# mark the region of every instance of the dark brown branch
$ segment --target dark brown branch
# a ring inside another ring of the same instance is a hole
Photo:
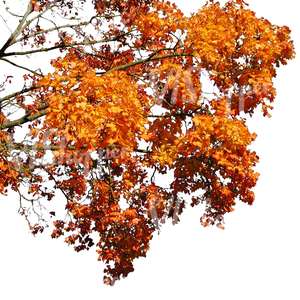
[[[14,98],[18,96],[26,93],[35,89],[37,89],[41,87],[33,86],[29,88],[24,88],[24,89],[13,93],[3,97],[4,98],[0,98],[0,104],[4,102],[4,101],[11,100],[9,99]]]
[[[38,35],[49,33],[55,31],[57,31],[61,29],[68,28],[74,28],[84,26],[90,24],[90,21],[84,21],[86,22],[81,22],[77,24],[69,24],[58,26],[51,28],[35,32],[31,34],[26,36],[27,37],[22,37],[16,40],[15,43],[17,43],[22,41],[26,38],[27,39],[34,37]]]
[[[66,146],[66,145],[61,146],[59,145],[39,145],[41,144],[35,145],[31,145],[20,143],[15,143],[14,142],[10,143],[0,144],[3,147],[7,149],[11,150],[30,151],[48,151],[46,150],[55,151],[64,150],[69,151],[76,150],[87,150],[89,149],[87,145],[83,145],[80,149],[78,149],[74,146],[70,145]],[[138,149],[138,148],[133,150],[133,152],[145,154],[147,154],[151,153],[151,151],[143,149]]]
[[[132,67],[137,66],[137,65],[154,61],[156,61],[170,58],[181,57],[193,57],[193,55],[192,54],[178,53],[172,53],[174,54],[170,54],[158,56],[154,56],[153,58],[152,54],[150,57],[126,64],[115,67],[107,71],[99,72],[97,72],[97,75],[99,75],[114,71],[125,70]]]
[[[68,44],[60,44],[50,47],[31,50],[25,51],[16,51],[5,53],[2,54],[2,57],[14,56],[18,56],[29,55],[36,53],[47,52],[54,50],[61,49],[66,49],[78,46],[90,46],[101,43],[106,43],[116,41],[121,37],[131,33],[132,32],[126,32],[128,33],[121,34],[111,39],[97,40],[87,40],[85,41]]]
[[[0,130],[8,129],[17,126],[19,126],[28,122],[31,122],[41,117],[46,115],[48,111],[47,107],[49,106],[45,105],[44,105],[39,112],[38,112],[34,114],[27,114],[20,118],[16,120],[6,122],[0,125]]]
[[[20,68],[29,72],[37,76],[43,76],[42,74],[37,72],[33,70],[23,66],[15,63],[9,60],[4,58],[0,58],[0,60],[4,61],[18,68]]]
[[[59,49],[64,49],[71,48],[77,46],[81,46],[86,45],[86,46],[104,42],[105,41],[86,41],[82,42],[69,44],[61,44],[57,45],[47,48],[43,48],[26,51],[18,51],[5,53],[2,55],[3,57],[14,56],[20,56],[33,54],[38,53],[47,52]]]

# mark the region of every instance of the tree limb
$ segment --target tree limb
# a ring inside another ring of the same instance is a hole
[[[101,43],[105,43],[112,42],[117,40],[121,37],[130,33],[132,32],[127,32],[123,34],[121,34],[111,39],[97,40],[85,40],[85,41],[68,44],[60,44],[50,47],[31,50],[25,51],[15,51],[6,53],[2,53],[2,57],[15,56],[30,55],[36,53],[47,52],[58,49],[65,49],[74,47],[79,46],[90,46]]]
[[[44,105],[39,112],[38,112],[34,114],[27,114],[20,118],[12,121],[8,121],[2,124],[0,124],[0,130],[8,129],[17,126],[19,126],[28,122],[31,122],[41,117],[46,115],[48,111],[48,105]]]
[[[170,54],[158,56],[154,56],[154,58],[151,54],[149,58],[139,60],[126,64],[118,66],[115,67],[107,71],[99,72],[95,73],[98,75],[104,74],[107,73],[114,71],[123,70],[125,70],[131,67],[133,67],[137,65],[154,61],[163,60],[163,59],[179,57],[193,57],[193,55],[192,54],[178,53],[172,53],[174,54]]]
[[[30,0],[27,7],[27,9],[19,24],[15,30],[10,36],[0,50],[0,56],[4,53],[7,48],[12,44],[19,35],[21,32],[28,16],[32,13],[33,9],[32,3]]]
[[[41,88],[37,86],[33,86],[29,88],[25,88],[21,90],[8,95],[3,97],[4,98],[0,98],[0,104],[4,102],[5,101],[10,100],[10,99],[23,94],[33,90],[36,89]]]
[[[9,60],[2,57],[1,59],[0,57],[0,60],[4,61],[18,68],[20,68],[34,74],[35,75],[40,77],[43,76],[42,74],[37,72],[33,70],[23,66],[15,63]]]

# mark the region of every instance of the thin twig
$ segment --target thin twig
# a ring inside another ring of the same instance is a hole
[[[9,60],[4,58],[0,58],[0,60],[4,61],[18,68],[20,68],[34,74],[35,75],[40,77],[44,76],[42,74],[37,72],[33,70],[23,66],[15,63]]]

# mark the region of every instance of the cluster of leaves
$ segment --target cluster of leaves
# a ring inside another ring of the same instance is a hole
[[[64,235],[67,244],[73,245],[76,251],[86,250],[96,245],[100,260],[106,264],[104,282],[109,284],[133,271],[133,259],[146,255],[152,236],[169,217],[176,223],[187,204],[194,206],[203,203],[206,207],[200,222],[205,226],[215,224],[223,228],[225,213],[233,211],[236,201],[252,204],[254,200],[253,188],[259,178],[254,168],[258,160],[257,154],[249,148],[256,135],[248,131],[245,116],[252,115],[257,108],[261,108],[264,115],[269,115],[276,93],[273,83],[277,68],[295,56],[289,28],[276,26],[265,19],[256,17],[243,1],[229,1],[223,6],[214,1],[210,1],[190,17],[185,16],[174,4],[160,0],[94,1],[88,20],[81,19],[79,7],[90,9],[88,1],[69,1],[31,0],[18,26],[0,50],[0,60],[26,72],[23,90],[0,98],[0,192],[4,194],[9,186],[18,193],[22,210],[34,234],[42,231],[46,221],[47,206],[54,201],[64,202],[66,217],[58,218],[59,211],[48,208],[49,215],[54,221],[53,239]],[[17,64],[12,59],[26,55],[32,56],[58,50],[55,58],[51,60],[52,71],[47,74],[30,66]],[[207,95],[203,81],[205,74],[215,89],[214,93]],[[16,142],[16,129],[19,125],[28,134],[21,142]],[[167,187],[157,180],[157,175],[167,175],[171,182]],[[46,17],[48,13],[56,16],[58,24],[52,25]],[[14,118],[10,112],[17,107],[22,117]],[[57,191],[61,192],[63,199],[54,196]],[[20,51],[10,49],[18,44]],[[31,224],[35,215],[38,224]],[[24,199],[32,206],[26,207]]]

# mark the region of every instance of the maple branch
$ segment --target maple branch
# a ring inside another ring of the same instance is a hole
[[[73,150],[87,150],[89,146],[85,145],[81,145],[83,146],[79,149],[74,146],[70,145],[64,145],[63,147],[59,145],[42,145],[38,144],[36,145],[32,144],[32,145],[14,142],[10,143],[0,144],[0,145],[4,146],[4,148],[12,150],[29,151],[44,151],[49,150],[53,151],[66,150],[68,151]],[[138,149],[133,149],[133,152],[148,154],[152,152],[147,150],[136,148]]]
[[[17,190],[19,197],[19,209],[18,211],[20,215],[24,216],[26,221],[29,228],[33,227],[32,226],[27,213],[26,210],[23,205],[22,201],[24,198],[22,194],[21,193],[17,187],[16,191]]]
[[[37,113],[33,114],[29,113],[18,119],[11,121],[6,122],[2,124],[0,124],[0,130],[8,129],[17,126],[19,126],[28,122],[31,122],[41,117],[46,115],[48,111],[48,105],[43,105],[45,106],[40,107],[40,109]]]
[[[53,8],[57,6],[55,3],[51,5],[50,5],[44,10],[39,13],[31,19],[28,20],[23,27],[21,31],[21,32],[26,28],[34,21],[38,19],[48,11]],[[16,42],[15,40],[11,45],[15,44]]]
[[[26,38],[27,39],[37,36],[37,35],[49,33],[55,31],[57,31],[61,29],[67,28],[71,28],[84,26],[90,24],[91,21],[85,21],[77,24],[69,24],[58,26],[51,28],[43,30],[38,31],[24,37],[22,37],[16,40],[14,43],[16,43],[20,42]]]
[[[193,117],[194,115],[195,114],[200,112],[201,113],[203,113],[203,110],[201,111],[202,108],[200,107],[197,108],[193,110],[190,110],[190,112],[186,112],[180,111],[174,113],[170,113],[161,115],[148,115],[147,118],[167,118],[179,116],[189,117]],[[207,113],[206,110],[204,113]]]
[[[20,42],[26,38],[27,39],[34,37],[41,34],[45,34],[62,29],[67,28],[76,29],[74,28],[85,26],[91,24],[92,21],[96,18],[102,18],[113,17],[117,17],[117,15],[106,15],[98,16],[100,15],[96,15],[92,17],[87,21],[83,21],[79,23],[72,24],[68,24],[57,26],[54,23],[54,27],[38,31],[24,37],[21,37],[14,42],[14,44]]]
[[[9,7],[6,3],[6,0],[2,0],[4,7],[5,5],[5,10],[11,15],[15,17],[22,18],[23,16],[24,15],[19,15],[11,11]]]
[[[127,32],[122,34],[121,34],[111,39],[97,40],[85,40],[85,41],[68,44],[60,44],[50,47],[31,50],[25,51],[16,51],[5,53],[2,54],[3,57],[12,56],[30,55],[36,53],[47,52],[58,49],[65,49],[74,47],[79,46],[90,46],[101,43],[107,43],[111,42],[116,41],[121,37],[130,33],[132,32]]]
[[[40,88],[36,86],[31,86],[33,87],[23,89],[19,91],[13,93],[3,97],[4,98],[0,98],[0,104],[5,101],[10,100],[10,99],[20,95],[26,93],[35,89],[36,89]]]
[[[103,42],[105,41],[84,41],[82,42],[70,44],[61,44],[57,45],[47,48],[43,48],[26,51],[22,52],[23,51],[18,51],[6,53],[3,54],[4,57],[10,56],[14,56],[29,55],[36,53],[47,52],[58,49],[65,49],[77,46],[84,45],[88,46],[89,45],[94,45],[94,44]]]
[[[0,60],[4,61],[18,68],[20,68],[34,74],[35,75],[40,77],[43,76],[42,74],[37,72],[33,70],[23,66],[15,63],[9,60],[2,57],[1,59],[0,57]]]
[[[146,154],[148,154],[152,152],[147,150],[141,149],[134,149],[134,152]]]
[[[125,70],[131,67],[142,64],[154,61],[156,61],[170,58],[181,57],[193,57],[193,55],[192,54],[180,53],[175,53],[171,54],[168,54],[159,56],[155,56],[151,55],[147,58],[145,59],[143,59],[129,63],[115,67],[107,71],[99,72],[95,73],[98,75],[102,75],[106,73],[114,71]]]
[[[12,32],[12,31],[8,25],[7,21],[1,14],[0,16],[5,26],[9,31],[11,34]]]
[[[43,167],[41,167],[49,176],[54,182],[55,184],[59,189],[65,197],[67,201],[71,202],[72,200],[69,199],[69,197],[65,191],[62,187],[60,183],[58,182],[54,176],[47,168]]]
[[[148,115],[147,118],[167,118],[179,116],[186,116],[193,117],[194,112],[190,113],[186,113],[181,112],[177,113],[170,114],[158,115]]]
[[[32,1],[30,0],[26,11],[24,15],[20,21],[18,26],[17,27],[14,32],[12,32],[10,36],[6,42],[0,50],[0,57],[4,56],[4,53],[9,47],[17,42],[17,38],[23,30],[29,26],[33,21],[39,18],[45,13],[49,10],[56,6],[56,4],[52,5],[49,5],[46,9],[35,16],[31,19],[27,21],[27,17],[33,12],[33,8]]]
[[[3,55],[5,51],[5,50],[12,44],[22,31],[24,25],[28,16],[32,13],[33,9],[32,3],[33,2],[29,1],[26,12],[20,21],[19,24],[15,30],[10,36],[0,50],[0,57],[2,53]]]

